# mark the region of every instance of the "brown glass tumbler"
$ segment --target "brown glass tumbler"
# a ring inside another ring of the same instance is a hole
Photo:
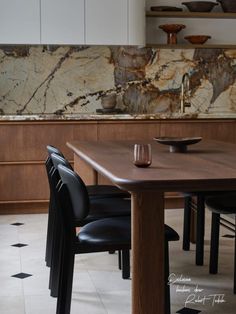
[[[143,168],[147,167],[151,165],[152,159],[151,144],[135,144],[134,147],[134,165],[138,167],[143,167]]]

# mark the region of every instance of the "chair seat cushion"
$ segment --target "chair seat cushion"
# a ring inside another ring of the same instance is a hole
[[[89,214],[82,222],[78,221],[76,226],[82,226],[86,224],[94,221],[100,219],[112,217],[126,216],[131,214],[131,202],[129,199],[115,198],[106,198],[104,199],[90,199],[90,207]]]
[[[167,225],[165,225],[165,240],[169,242],[170,241],[177,241],[179,240],[179,236],[177,232],[174,229]]]
[[[88,185],[87,188],[88,193],[90,197],[95,198],[99,198],[103,197],[110,198],[117,197],[121,197],[125,198],[126,197],[130,197],[130,195],[128,192],[124,191],[123,191],[115,186],[109,185]]]
[[[231,193],[233,194],[228,194],[216,196],[211,196],[206,198],[206,205],[211,211],[222,214],[236,214],[236,193]]]
[[[90,252],[105,251],[114,250],[131,249],[131,217],[125,216],[127,217],[108,218],[92,222],[82,227],[77,235],[78,243],[78,252]],[[165,225],[165,241],[175,241],[179,240],[179,236],[176,231],[167,225]]]
[[[127,216],[126,217],[108,218],[95,221],[88,224],[81,228],[80,232],[77,236],[78,242],[78,252],[93,252],[114,250],[131,249],[131,218]]]

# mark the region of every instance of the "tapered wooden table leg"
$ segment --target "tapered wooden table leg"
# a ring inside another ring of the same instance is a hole
[[[132,270],[132,314],[164,314],[164,194],[156,191],[147,191],[143,192],[139,191],[132,194],[132,251],[133,257],[132,261],[133,265]]]

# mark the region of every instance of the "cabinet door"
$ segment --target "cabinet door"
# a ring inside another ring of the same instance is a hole
[[[0,44],[40,44],[40,0],[0,0]]]
[[[100,44],[123,45],[128,44],[128,0],[85,0],[85,38],[86,44]]]
[[[145,12],[146,14],[145,7],[145,0],[129,0],[129,10],[128,8],[129,15],[128,19],[129,23],[128,28],[129,26],[129,45],[138,45],[145,46],[146,20]]]
[[[41,0],[41,44],[84,44],[84,0]]]

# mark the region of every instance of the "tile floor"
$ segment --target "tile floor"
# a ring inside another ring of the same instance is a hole
[[[38,215],[16,215],[0,216],[0,314],[55,314],[56,300],[50,297],[48,287],[49,270],[45,265],[44,259],[45,251],[45,242],[47,222],[47,215],[42,214]],[[205,267],[194,266],[194,245],[190,252],[182,252],[181,247],[181,241],[170,244],[170,265],[172,277],[176,282],[171,287],[172,313],[198,313],[231,314],[235,313],[236,297],[232,292],[233,268],[233,253],[234,239],[221,237],[220,244],[220,271],[218,275],[208,275],[209,237],[210,215],[206,222],[205,259]],[[117,267],[117,254],[111,255],[105,253],[80,255],[76,257],[71,314],[130,314],[130,296],[131,280],[122,280],[120,272]],[[182,224],[183,210],[166,210],[166,222],[178,231],[182,237]],[[22,279],[12,276],[20,273],[32,275]],[[18,243],[28,245],[23,247],[11,246]],[[186,306],[193,310],[181,310]],[[24,223],[18,226],[11,223]],[[222,230],[222,235],[229,232]],[[185,304],[186,300],[190,302]]]

